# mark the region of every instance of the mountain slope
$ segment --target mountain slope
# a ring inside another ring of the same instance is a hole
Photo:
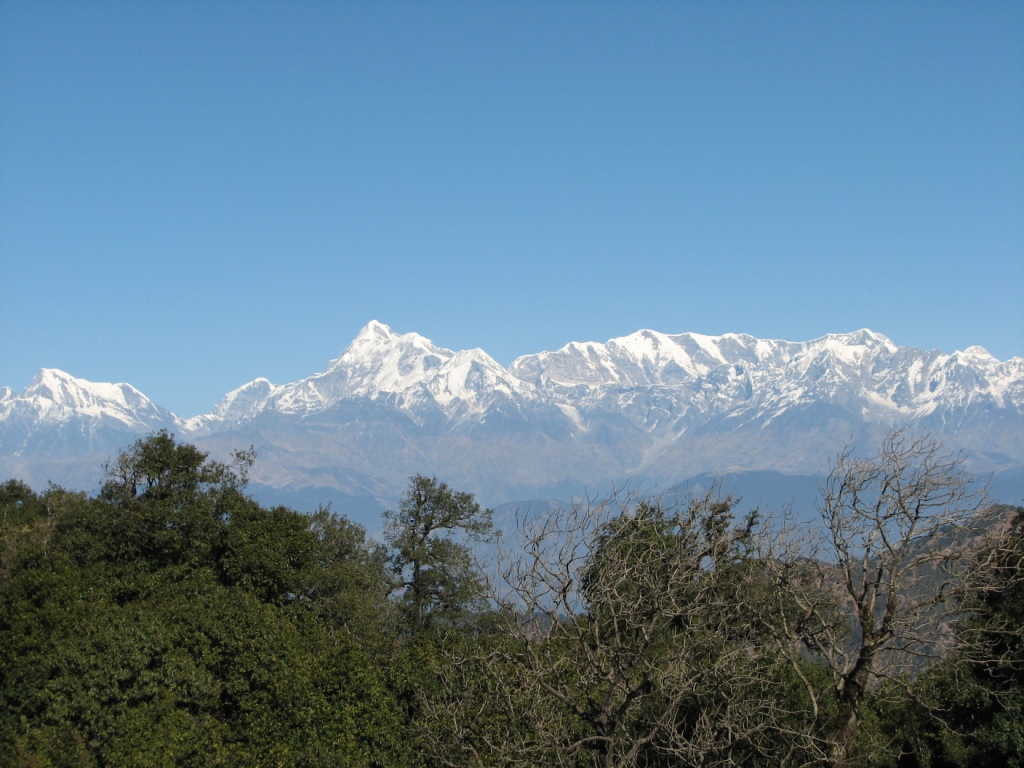
[[[479,349],[458,352],[441,348],[415,333],[399,334],[374,320],[321,373],[281,386],[260,378],[229,393],[210,413],[182,421],[125,384],[95,384],[45,369],[21,395],[0,389],[0,474],[18,474],[31,482],[66,481],[69,470],[126,445],[136,435],[165,427],[219,455],[253,444],[260,455],[253,479],[267,489],[307,494],[316,488],[359,499],[393,500],[412,473],[436,474],[492,503],[577,492],[630,478],[665,487],[700,473],[755,470],[814,475],[844,444],[872,444],[891,427],[907,425],[932,431],[952,449],[963,449],[978,472],[998,471],[1024,464],[1024,358],[1000,362],[978,346],[952,354],[901,347],[867,329],[803,342],[765,340],[746,335],[661,334],[648,329],[603,343],[571,343],[559,350],[520,357],[507,370]]]

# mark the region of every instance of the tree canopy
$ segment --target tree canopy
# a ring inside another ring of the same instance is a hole
[[[568,504],[540,516],[522,516],[487,568],[478,564],[479,545],[495,542],[491,510],[434,477],[414,476],[398,506],[386,515],[381,542],[328,508],[308,514],[259,504],[245,493],[252,450],[220,463],[164,431],[139,440],[110,462],[102,489],[95,496],[54,487],[39,493],[15,479],[0,484],[0,766],[537,766],[920,766],[1023,765],[1024,510],[981,507],[960,461],[929,439],[893,432],[873,457],[839,456],[822,491],[820,527],[802,530],[758,513],[743,514],[735,499],[626,493]]]

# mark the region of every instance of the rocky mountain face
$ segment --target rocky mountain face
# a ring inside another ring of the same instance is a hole
[[[700,474],[774,471],[786,475],[815,475],[827,469],[828,459],[848,443],[871,448],[889,428],[901,426],[931,431],[953,450],[963,450],[976,473],[1018,472],[1024,461],[1024,358],[999,362],[979,346],[951,354],[900,347],[872,331],[830,335],[808,342],[768,341],[745,335],[663,334],[646,330],[603,343],[571,343],[556,351],[523,356],[506,369],[479,349],[456,352],[440,348],[416,333],[400,334],[372,321],[324,372],[280,387],[260,378],[229,393],[210,413],[184,420],[159,407],[129,385],[89,383],[55,370],[43,370],[22,394],[0,389],[0,477],[17,476],[39,486],[50,480],[75,487],[93,487],[104,460],[139,436],[163,427],[221,457],[236,447],[255,446],[259,457],[251,478],[266,494],[323,494],[388,504],[398,496],[412,473],[434,474],[492,504],[541,497],[560,497],[629,480],[664,488]]]

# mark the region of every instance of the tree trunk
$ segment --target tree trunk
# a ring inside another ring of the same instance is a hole
[[[830,739],[828,764],[834,768],[842,768],[850,764],[855,738],[859,722],[859,715],[867,682],[873,665],[873,653],[863,654],[852,672],[847,678],[838,698],[838,710],[835,721],[835,726]]]

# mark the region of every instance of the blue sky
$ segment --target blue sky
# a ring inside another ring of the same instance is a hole
[[[20,3],[0,0],[0,384],[22,390],[40,367],[57,367],[89,380],[129,382],[183,417],[207,411],[227,391],[260,375],[282,384],[321,370],[371,318],[453,348],[482,347],[500,362],[576,340],[604,340],[643,328],[803,340],[868,326],[900,344],[951,351],[980,343],[1001,359],[1024,355],[1024,9],[1021,3],[648,2],[386,3],[302,2]]]

